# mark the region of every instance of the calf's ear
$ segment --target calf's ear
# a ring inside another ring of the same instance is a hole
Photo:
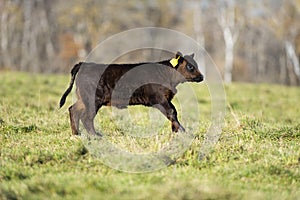
[[[180,57],[178,56],[183,57],[183,54],[181,52],[177,51],[175,55],[175,59],[176,58]]]
[[[184,58],[183,57],[182,53],[178,51],[175,55],[175,58],[172,58],[170,61],[171,65],[175,68],[177,69],[178,65],[178,64],[182,63]]]
[[[190,56],[190,57],[194,58],[194,54],[193,52]]]

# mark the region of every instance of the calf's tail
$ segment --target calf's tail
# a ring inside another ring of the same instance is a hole
[[[71,91],[75,80],[76,75],[78,72],[82,63],[83,62],[80,62],[74,66],[71,71],[71,80],[69,86],[62,96],[60,100],[60,108],[65,104],[66,98]]]

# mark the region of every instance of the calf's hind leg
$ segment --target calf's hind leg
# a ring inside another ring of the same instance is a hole
[[[69,111],[70,121],[72,132],[75,135],[79,135],[79,120],[82,114],[82,112],[84,108],[83,104],[79,101],[76,102],[76,103],[69,107]]]
[[[93,135],[103,136],[101,134],[96,132],[94,126],[94,119],[96,115],[96,112],[95,111],[93,112],[86,110],[85,111],[82,116],[81,119],[82,122],[85,128],[88,132],[89,133]]]
[[[87,110],[86,108],[81,101],[77,101],[76,103],[69,107],[70,120],[72,132],[75,135],[79,135],[79,120],[81,120],[85,128],[88,132],[89,133],[93,135],[102,135],[95,131],[94,124],[94,119],[96,115],[96,113],[95,111]]]

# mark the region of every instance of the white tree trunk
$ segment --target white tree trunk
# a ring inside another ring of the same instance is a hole
[[[235,5],[235,1],[233,0],[227,0],[221,6],[220,11],[218,14],[218,21],[222,29],[225,45],[225,55],[224,76],[224,82],[227,83],[231,83],[232,81],[232,73],[234,57],[234,47],[237,40],[239,34],[239,30],[236,26],[235,17],[235,10],[234,12]]]
[[[28,66],[29,62],[30,54],[30,47],[31,29],[31,21],[32,5],[32,1],[26,1],[24,2],[23,3],[24,16],[24,20],[23,35],[22,40],[21,63],[21,70],[26,70]]]
[[[225,44],[225,58],[224,75],[224,82],[227,83],[231,83],[232,81],[232,71],[233,67],[234,49],[234,42],[232,34],[229,27],[224,27],[223,29],[223,33]]]
[[[2,55],[2,59],[4,67],[10,67],[9,64],[10,66],[9,59],[10,61],[8,54],[8,13],[3,9],[1,16],[1,33],[0,37],[1,41],[1,51],[0,51]]]
[[[200,66],[202,70],[205,70],[201,72],[205,74],[206,74],[205,71],[206,71],[205,66],[205,56],[203,50],[205,50],[205,39],[202,27],[201,28],[202,23],[202,19],[200,15],[201,9],[200,2],[196,1],[194,2],[196,5],[194,10],[193,21],[194,26],[194,31],[196,36],[196,40],[198,44],[199,46],[200,44],[199,55],[199,68]]]
[[[300,66],[299,61],[297,56],[295,47],[293,43],[287,40],[285,42],[285,47],[287,54],[288,58],[290,59],[293,66],[293,70],[299,81],[300,79]]]

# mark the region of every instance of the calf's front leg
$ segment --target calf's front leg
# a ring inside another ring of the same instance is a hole
[[[175,107],[171,102],[165,101],[159,104],[154,105],[154,107],[158,109],[171,121],[172,125],[172,131],[174,132],[178,132],[178,130],[182,131],[184,132],[185,130],[180,124],[177,118],[177,112]]]

